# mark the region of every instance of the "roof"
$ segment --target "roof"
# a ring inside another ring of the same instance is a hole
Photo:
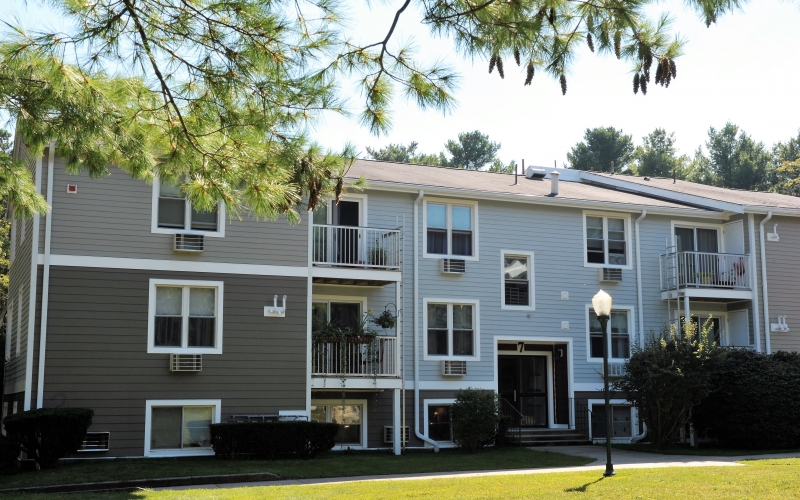
[[[348,178],[363,178],[372,183],[395,184],[399,187],[432,188],[440,188],[450,190],[464,190],[465,194],[508,195],[530,200],[539,199],[546,201],[567,200],[577,202],[588,202],[688,210],[692,210],[687,205],[578,182],[559,182],[559,195],[551,196],[551,181],[547,179],[527,179],[524,175],[520,175],[517,184],[513,183],[515,175],[463,169],[369,160],[356,160],[347,173]]]
[[[680,180],[674,181],[670,178],[652,177],[641,177],[621,174],[617,174],[612,177],[619,180],[672,192],[689,195],[716,201],[736,204],[746,207],[757,207],[800,210],[800,198],[788,195],[766,192],[761,192],[724,188]],[[593,174],[611,178],[612,174],[593,172]]]

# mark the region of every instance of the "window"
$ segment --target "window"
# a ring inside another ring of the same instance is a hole
[[[515,309],[534,310],[533,285],[533,253],[508,251],[503,250],[501,254],[502,258],[502,309]]]
[[[630,316],[631,312],[628,310],[612,310],[608,323],[608,327],[610,334],[610,343],[609,358],[626,359],[630,356],[630,339],[631,335],[630,326]],[[603,359],[603,334],[601,325],[594,311],[590,309],[589,314],[589,341],[590,339],[589,358]]]
[[[365,433],[366,429],[365,414],[366,403],[362,401],[345,401],[344,405],[340,400],[338,404],[329,402],[312,401],[311,412],[311,421],[334,423],[340,427],[335,438],[336,446],[366,446]]]
[[[474,360],[478,359],[477,346],[478,342],[477,313],[478,306],[477,302],[467,303],[443,303],[437,300],[424,299],[425,305],[425,318],[427,334],[427,345],[426,356],[439,357],[446,357],[455,359]]]
[[[450,405],[428,405],[428,437],[436,441],[453,441],[451,420],[450,413]]]
[[[612,432],[612,438],[629,438],[633,436],[633,429],[632,408],[628,405],[612,405],[611,406]],[[605,438],[607,434],[606,419],[606,408],[604,404],[591,404],[592,438]]]
[[[145,455],[206,454],[213,454],[210,442],[210,424],[220,422],[221,406],[220,400],[177,400],[173,401],[146,401],[145,444]]]
[[[629,267],[628,260],[629,251],[627,237],[627,229],[629,218],[609,217],[585,214],[586,264],[597,267]]]
[[[477,204],[425,201],[425,221],[426,239],[425,256],[442,255],[457,257],[477,257],[477,244],[476,218]]]
[[[161,233],[186,233],[213,236],[224,236],[224,206],[220,204],[212,211],[200,211],[193,208],[191,203],[181,190],[180,186],[175,186],[157,181],[154,185],[152,232]]]
[[[218,354],[222,352],[222,300],[223,286],[222,282],[189,282],[153,279],[150,283],[150,304],[148,342],[148,352],[155,353]]]
[[[362,317],[362,301],[345,302],[334,299],[330,300],[325,300],[319,297],[315,297],[312,302],[312,332],[316,332],[321,331],[328,323],[334,323],[343,328],[356,328]]]

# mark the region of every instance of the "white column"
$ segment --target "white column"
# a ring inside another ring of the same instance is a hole
[[[684,295],[684,315],[685,321],[687,324],[691,321],[690,310],[689,301],[689,297],[686,295]],[[680,330],[680,326],[679,324],[679,328]]]
[[[402,452],[401,445],[403,430],[401,424],[401,406],[400,389],[393,389],[393,441],[392,445],[394,454],[399,456]]]

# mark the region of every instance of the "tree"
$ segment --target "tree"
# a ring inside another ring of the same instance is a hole
[[[6,317],[6,311],[8,296],[10,259],[10,225],[6,218],[7,214],[7,196],[0,197],[0,346],[5,346],[6,335],[8,335]],[[10,163],[13,146],[12,135],[7,131],[0,128],[0,165]],[[0,376],[0,401],[4,393],[4,382],[5,368]],[[3,355],[2,366],[5,367],[6,362],[5,355]],[[2,466],[2,458],[0,458],[0,469]],[[0,449],[4,446],[0,443]]]
[[[669,35],[670,18],[648,19],[643,8],[656,0],[638,0],[627,5],[531,0],[511,2],[419,1],[410,9],[411,0],[402,2],[384,39],[363,45],[353,44],[342,20],[347,5],[336,0],[280,1],[256,0],[175,0],[107,0],[88,2],[53,0],[48,2],[74,30],[70,32],[28,32],[8,20],[13,30],[0,45],[0,109],[15,118],[17,130],[36,156],[51,139],[70,172],[87,171],[95,177],[107,174],[106,165],[114,164],[136,177],[150,181],[156,174],[168,181],[179,181],[194,207],[208,211],[221,199],[232,215],[245,211],[262,216],[285,214],[296,221],[295,206],[303,198],[312,209],[322,197],[339,196],[346,187],[341,179],[353,152],[348,146],[335,153],[321,150],[308,135],[322,111],[343,112],[343,81],[354,78],[365,96],[359,120],[374,133],[385,133],[391,126],[390,108],[398,91],[422,108],[451,110],[457,75],[443,64],[424,65],[417,60],[412,46],[393,46],[392,35],[401,16],[417,12],[434,35],[451,38],[463,56],[486,59],[502,78],[504,60],[526,66],[525,85],[530,83],[537,69],[557,79],[566,93],[566,76],[581,44],[626,61],[644,93],[652,73],[655,83],[666,87],[676,75],[676,58],[681,55],[683,41]],[[47,209],[43,199],[35,193],[30,176],[15,162],[3,161],[0,190],[9,195],[19,216]],[[739,5],[725,0],[690,0],[690,4],[708,24]]]
[[[489,164],[495,162],[497,152],[501,147],[500,143],[490,141],[488,135],[484,134],[477,130],[476,131],[459,133],[457,140],[448,140],[445,147],[451,156],[445,163],[446,166],[476,170],[482,170]]]
[[[495,159],[491,165],[488,170],[490,172],[510,174],[518,171],[518,166],[515,160],[511,160],[507,165],[503,164],[500,159]]]
[[[586,129],[583,141],[576,144],[567,155],[570,168],[587,171],[592,170],[608,173],[611,169],[611,162],[614,162],[615,172],[620,173],[625,171],[631,161],[634,148],[632,137],[628,135],[624,135],[621,130],[617,130],[612,127],[602,127],[591,129]]]
[[[658,128],[642,139],[642,145],[636,148],[633,154],[635,164],[631,167],[636,176],[671,177],[674,172],[676,176],[683,173],[684,166],[688,161],[688,157],[677,155],[674,133],[667,133],[663,128]]]
[[[772,167],[772,157],[763,144],[754,140],[735,125],[729,122],[719,131],[711,127],[708,132],[709,138],[706,144],[708,151],[709,168],[712,174],[713,184],[719,187],[748,190],[765,190],[769,188],[768,180],[769,171]]]
[[[800,130],[797,137],[790,139],[785,143],[778,143],[773,148],[773,155],[775,166],[774,172],[775,178],[771,184],[770,190],[778,193],[796,196],[800,196]]]
[[[387,161],[401,163],[411,163],[435,166],[441,165],[443,161],[442,155],[417,153],[416,151],[418,144],[415,140],[407,145],[392,143],[385,147],[376,150],[367,146],[366,148],[369,155],[372,159],[383,161]]]

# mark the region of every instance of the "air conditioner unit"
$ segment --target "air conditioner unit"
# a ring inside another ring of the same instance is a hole
[[[608,367],[609,377],[620,377],[625,374],[624,363],[609,363]]]
[[[170,354],[170,372],[197,372],[202,371],[202,354]]]
[[[599,271],[599,282],[622,282],[622,270],[614,268],[600,268]]]
[[[442,361],[442,376],[463,376],[467,374],[467,366],[466,361]]]
[[[465,260],[461,259],[441,259],[441,272],[444,274],[465,274],[466,268]]]
[[[77,451],[78,452],[103,452],[109,450],[110,432],[87,432],[83,441]]]
[[[184,234],[174,234],[174,252],[202,253],[204,249],[204,235]]]
[[[394,435],[394,426],[383,426],[383,442],[389,444],[393,443]],[[409,426],[405,426],[401,428],[403,429],[402,442],[408,443],[410,439],[410,430]]]

